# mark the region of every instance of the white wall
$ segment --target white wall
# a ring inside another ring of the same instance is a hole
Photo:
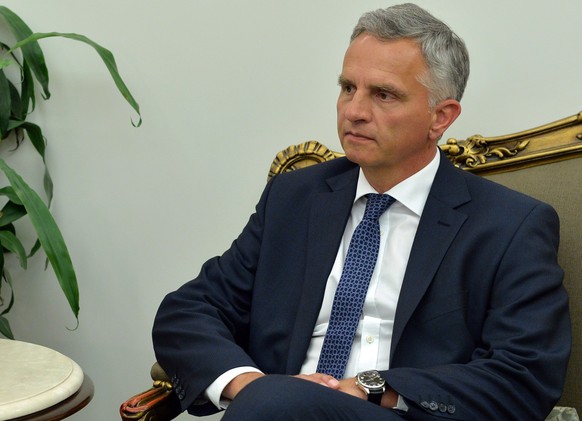
[[[65,328],[76,325],[51,271],[43,271],[44,258],[36,258],[27,272],[12,268],[18,301],[10,317],[17,338],[50,346],[74,358],[94,380],[97,392],[92,403],[73,420],[115,420],[119,403],[149,385],[148,370],[154,359],[150,337],[152,320],[162,296],[197,274],[201,262],[225,249],[246,222],[262,189],[271,159],[281,148],[313,137],[336,149],[335,118],[336,81],[351,29],[362,12],[396,3],[376,0],[211,1],[191,0],[145,1],[137,0],[6,0],[1,2],[21,15],[37,31],[82,32],[115,52],[119,68],[142,107],[144,123],[138,130],[130,125],[131,111],[114,88],[98,58],[90,48],[69,40],[50,39],[42,42],[51,71],[53,98],[39,104],[35,118],[44,126],[49,143],[48,160],[56,186],[53,210],[69,246],[78,273],[81,295],[80,327],[72,333]],[[582,18],[582,4],[579,0],[529,1],[424,0],[418,2],[449,23],[465,39],[472,55],[472,73],[463,103],[464,113],[447,134],[461,139],[476,133],[491,136],[523,130],[581,112],[582,108],[580,22]],[[37,160],[26,145],[9,159],[31,183],[39,186]]]

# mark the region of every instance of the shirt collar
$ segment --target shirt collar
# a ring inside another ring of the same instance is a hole
[[[440,160],[440,153],[435,149],[435,156],[428,165],[390,189],[384,193],[394,197],[397,201],[420,217],[427,199],[439,166]],[[376,194],[378,193],[370,184],[367,180],[360,167],[356,194],[354,203],[367,194],[371,193]]]

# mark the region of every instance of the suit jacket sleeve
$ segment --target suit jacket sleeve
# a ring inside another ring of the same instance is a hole
[[[220,375],[232,368],[243,366],[257,367],[245,350],[248,339],[249,314],[254,278],[261,242],[265,204],[271,184],[270,182],[254,212],[241,234],[223,255],[209,260],[204,264],[199,275],[176,291],[167,295],[160,305],[153,327],[153,341],[156,358],[171,379],[183,410],[191,407],[198,416],[218,411],[215,407],[201,398],[203,391]]]
[[[253,214],[240,235],[223,255],[206,261],[197,277],[166,297],[160,305],[153,327],[153,340],[156,357],[171,379],[182,407],[198,416],[218,411],[213,405],[200,402],[202,394],[210,384],[225,372],[235,367],[250,366],[271,374],[297,374],[305,355],[324,293],[325,285],[353,200],[358,172],[357,165],[339,157],[332,161],[277,176],[268,183]]]

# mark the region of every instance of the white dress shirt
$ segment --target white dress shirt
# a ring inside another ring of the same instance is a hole
[[[377,262],[371,278],[360,321],[355,336],[344,377],[354,377],[358,372],[371,369],[388,370],[394,318],[397,304],[409,256],[422,212],[439,165],[440,155],[435,148],[435,157],[428,165],[385,193],[396,199],[395,203],[380,217],[380,244]],[[363,218],[366,202],[365,194],[377,193],[369,183],[360,169],[355,199],[336,257],[333,267],[328,279],[321,308],[301,372],[305,374],[315,373],[328,324],[335,292],[339,281],[350,241],[356,227]],[[239,374],[260,371],[252,367],[239,367],[225,373],[213,382],[205,392],[205,396],[221,410],[229,404],[220,398],[224,387]]]

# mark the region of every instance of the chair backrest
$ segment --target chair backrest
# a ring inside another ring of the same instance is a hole
[[[487,138],[479,135],[473,136],[465,140],[450,139],[440,147],[448,158],[456,165],[551,204],[559,214],[561,222],[561,241],[558,259],[565,272],[564,283],[570,297],[570,308],[573,327],[573,347],[564,392],[559,404],[582,409],[582,221],[579,215],[582,214],[582,113],[565,119],[529,130],[505,136]],[[269,179],[279,173],[330,160],[342,155],[315,141],[309,141],[286,149],[277,155],[269,171]]]

